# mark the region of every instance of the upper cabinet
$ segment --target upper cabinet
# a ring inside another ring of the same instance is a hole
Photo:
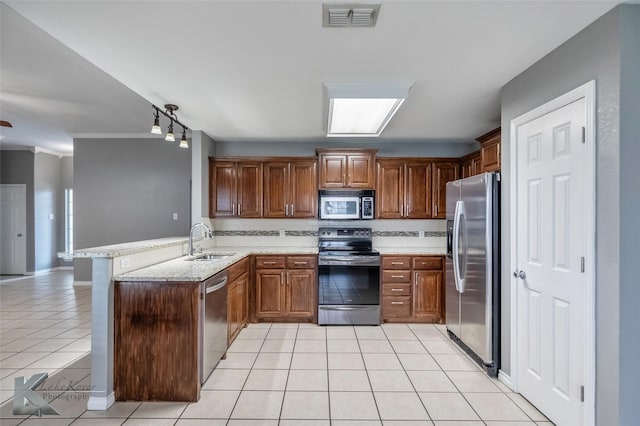
[[[433,204],[432,218],[446,218],[446,186],[447,182],[453,181],[459,178],[459,166],[458,162],[448,161],[437,161],[432,164],[433,170],[432,200]]]
[[[317,149],[320,170],[319,173],[319,189],[337,189],[342,188],[365,189],[375,189],[375,178],[374,167],[376,150],[352,149],[347,150]]]
[[[210,205],[210,217],[262,217],[262,187],[263,171],[261,162],[253,161],[229,161],[225,160],[219,161],[209,158]]]
[[[432,188],[432,174],[431,161],[416,159],[392,159],[380,159],[376,162],[377,166],[376,207],[376,217],[381,219],[400,218],[432,218],[432,208],[431,196]]]
[[[501,128],[499,127],[475,139],[481,144],[480,154],[481,158],[481,172],[499,171],[501,168],[500,149],[501,141]]]
[[[317,216],[317,162],[313,159],[297,159],[289,161],[269,161],[264,163],[264,217],[273,218],[311,218]]]
[[[480,150],[479,150],[472,153],[462,157],[460,164],[461,174],[461,178],[469,177],[481,173],[481,154]]]

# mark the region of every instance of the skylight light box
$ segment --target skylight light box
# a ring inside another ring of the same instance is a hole
[[[407,97],[411,85],[407,83],[325,83],[329,104],[327,137],[378,137]]]

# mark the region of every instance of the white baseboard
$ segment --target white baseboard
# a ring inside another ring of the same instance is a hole
[[[87,410],[104,411],[106,410],[115,403],[115,396],[114,392],[112,392],[105,397],[101,397],[91,396],[90,397],[87,403]]]
[[[91,286],[92,284],[92,282],[90,281],[74,281],[73,284],[73,286]]]
[[[506,374],[503,370],[499,370],[498,375],[498,380],[504,384],[512,390],[514,390],[512,384],[510,376]]]

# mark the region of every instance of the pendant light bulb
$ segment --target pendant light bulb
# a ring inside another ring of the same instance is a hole
[[[153,134],[162,134],[162,132],[159,121],[159,114],[157,110],[156,110],[155,114],[154,123],[152,127],[151,132]]]
[[[173,132],[173,120],[171,120],[168,130],[168,131],[165,137],[165,140],[169,142],[174,142],[175,140],[175,136]]]
[[[187,129],[183,128],[182,136],[179,145],[179,147],[184,149],[189,148],[188,142],[186,138],[186,130]]]

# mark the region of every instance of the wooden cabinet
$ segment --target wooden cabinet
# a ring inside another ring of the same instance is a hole
[[[382,322],[429,322],[440,323],[444,322],[444,306],[443,263],[442,256],[383,256],[381,277],[382,291]]]
[[[263,217],[272,218],[311,218],[317,216],[317,162],[311,158],[304,160],[280,161],[264,162],[264,212]]]
[[[139,401],[198,401],[200,391],[199,354],[199,343],[202,282],[116,282],[114,288],[114,382],[115,400],[120,401],[132,400]]]
[[[413,160],[397,159],[377,159],[376,211],[376,217],[381,219],[388,218],[418,218],[423,219],[432,217],[432,170],[431,161],[417,159]]]
[[[209,209],[210,217],[262,217],[262,187],[263,171],[261,162],[251,161],[238,161],[216,160],[209,158],[210,205]]]
[[[482,151],[478,150],[461,158],[460,165],[461,178],[464,178],[476,175],[481,173],[481,152]]]
[[[243,327],[247,325],[249,310],[248,304],[249,298],[249,277],[250,267],[249,257],[237,262],[227,269],[228,284],[227,297],[228,346],[232,343]]]
[[[317,308],[317,291],[316,287],[317,256],[289,255],[255,256],[256,277],[255,286],[255,319],[273,321],[315,321]]]
[[[353,149],[345,150],[331,150],[317,149],[320,172],[319,170],[319,189],[326,189],[348,188],[359,189],[375,189],[375,172],[374,167],[376,150]]]
[[[499,171],[501,168],[500,148],[501,142],[501,128],[499,127],[475,139],[481,144],[480,154],[481,158],[480,162],[481,172]]]
[[[432,200],[432,218],[446,218],[446,186],[447,182],[453,181],[459,178],[459,165],[457,162],[449,161],[440,161],[432,163],[433,171]]]

